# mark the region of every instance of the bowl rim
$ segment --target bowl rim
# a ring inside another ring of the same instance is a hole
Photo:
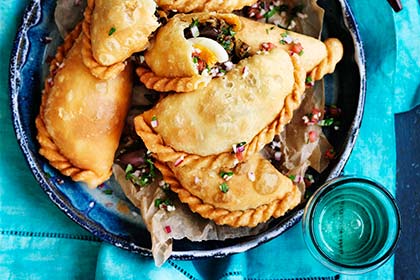
[[[109,232],[100,224],[85,218],[79,210],[74,208],[68,199],[55,191],[56,189],[41,171],[42,169],[28,145],[28,138],[22,125],[18,99],[21,85],[20,69],[24,66],[29,49],[28,31],[41,20],[42,5],[40,0],[30,0],[23,16],[22,22],[19,28],[14,41],[10,60],[9,73],[9,85],[10,103],[12,111],[12,119],[17,141],[34,176],[45,193],[49,196],[50,200],[72,220],[97,237],[117,247],[146,256],[151,256],[151,249],[141,247]],[[363,115],[366,87],[365,57],[362,40],[359,33],[358,26],[349,5],[346,0],[337,0],[340,4],[345,25],[352,37],[354,48],[354,57],[360,76],[359,96],[355,115],[342,146],[342,153],[340,158],[328,175],[327,181],[340,175],[351,153],[358,135]],[[246,238],[241,238],[241,242],[219,248],[203,250],[197,250],[173,251],[170,258],[186,260],[207,257],[221,257],[246,251],[269,241],[278,236],[299,222],[302,218],[304,205],[301,204],[290,212],[288,220],[282,221],[271,228],[259,234]]]

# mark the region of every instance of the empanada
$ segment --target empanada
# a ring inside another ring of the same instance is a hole
[[[177,151],[203,156],[213,155],[233,150],[231,146],[242,142],[250,143],[253,138],[273,121],[280,113],[283,108],[289,109],[293,102],[300,103],[299,96],[292,100],[286,100],[287,96],[291,94],[298,84],[299,93],[303,93],[305,74],[296,64],[286,51],[280,49],[275,49],[268,53],[257,55],[243,60],[232,70],[223,77],[217,79],[213,79],[207,87],[192,92],[170,95],[157,103],[154,108],[144,113],[140,116],[163,140],[165,144]],[[149,141],[145,140],[147,146]]]
[[[235,48],[234,33],[240,29],[239,19],[236,15],[230,14],[200,13],[186,15],[182,14],[177,15],[170,19],[167,24],[159,29],[151,43],[150,47],[145,54],[145,61],[150,69],[139,68],[137,72],[142,82],[149,88],[159,91],[169,91],[186,92],[201,88],[208,84],[214,71],[219,69],[217,65],[231,60]]]
[[[213,220],[218,224],[236,227],[243,226],[253,227],[260,223],[265,222],[272,217],[280,217],[300,203],[302,195],[296,185],[287,177],[274,168],[269,161],[264,159],[258,154],[254,154],[247,160],[238,164],[234,164],[233,155],[211,156],[189,161],[177,167],[173,164],[165,165],[158,162],[156,165],[162,173],[166,182],[170,184],[172,190],[177,193],[181,201],[188,204],[192,211],[197,213],[206,218]]]
[[[92,71],[92,74],[101,79],[107,79],[115,76],[125,68],[125,60],[130,57],[133,53],[145,50],[148,46],[149,36],[158,28],[159,24],[157,17],[155,15],[157,4],[152,0],[89,0],[85,12],[85,20],[83,24],[84,42],[82,51],[84,64]]]
[[[209,83],[212,77],[218,77],[222,76],[233,67],[233,64],[249,56],[276,48],[282,48],[291,54],[296,53],[300,55],[302,66],[311,77],[313,81],[321,79],[325,75],[334,71],[336,65],[343,55],[343,47],[340,41],[333,38],[327,39],[324,43],[312,37],[288,31],[271,24],[265,24],[231,14],[198,13],[187,15],[177,15],[158,31],[149,50],[145,53],[145,59],[149,68],[139,67],[137,73],[141,80],[148,88],[163,92],[168,91],[185,92],[204,87]]]
[[[129,65],[113,79],[101,80],[92,76],[88,68],[83,64],[81,52],[82,46],[82,35],[78,36],[81,30],[80,24],[66,39],[64,45],[58,49],[56,57],[51,65],[50,76],[45,83],[40,111],[36,121],[38,132],[37,138],[40,145],[40,152],[50,163],[54,167],[66,176],[70,176],[73,180],[86,182],[89,187],[94,187],[108,179],[111,174],[111,169],[130,101],[132,85],[131,66]]]
[[[296,52],[300,53],[302,66],[308,74],[314,70],[314,76],[311,77],[315,80],[320,80],[325,75],[333,72],[337,63],[340,61],[343,55],[343,47],[340,41],[334,38],[330,38],[323,42],[312,37],[283,29],[275,25],[258,22],[244,17],[240,17],[241,27],[236,34],[236,38],[242,41],[250,47],[249,52],[253,54],[264,49],[264,45],[272,44],[273,46],[282,48],[290,52]]]
[[[237,67],[224,77],[227,83],[231,83],[232,87],[223,87],[223,78],[211,81],[208,87],[194,92],[167,96],[156,105],[155,109],[161,106],[166,107],[157,109],[161,113],[177,109],[181,114],[166,122],[155,115],[153,109],[135,118],[136,131],[157,160],[155,164],[163,174],[165,180],[178,195],[181,201],[188,204],[192,211],[223,225],[253,227],[273,217],[281,216],[300,202],[301,194],[297,187],[285,176],[280,173],[267,161],[258,154],[262,147],[273,139],[274,135],[280,133],[284,125],[289,122],[295,109],[299,106],[305,87],[305,71],[299,67],[299,59],[297,55],[291,56],[281,48],[273,51],[242,60]],[[230,109],[239,114],[230,115],[227,125],[241,135],[249,135],[252,139],[241,152],[241,158],[238,153],[231,153],[232,145],[238,147],[233,134],[225,138],[224,132],[229,133],[229,129],[219,132],[218,116],[222,117]],[[183,133],[173,130],[179,137],[183,136],[179,151],[166,143],[167,138],[163,138],[155,129],[160,126],[169,127],[182,124]],[[259,131],[255,130],[254,122],[261,125],[253,109],[257,108],[260,116],[268,119],[267,111],[276,110],[277,103],[282,104],[268,124]],[[198,149],[197,154],[182,153],[185,142]],[[208,154],[211,148],[214,155],[203,156],[200,147],[205,147]],[[200,108],[205,107],[215,102],[209,111],[203,112]],[[219,143],[228,143],[225,150],[220,150]],[[222,102],[225,97],[234,104],[231,108],[228,102]],[[197,132],[206,133],[203,138],[197,138]],[[226,176],[231,176],[230,171],[234,175],[228,184]],[[244,77],[243,67],[249,67],[248,72]],[[264,94],[264,90],[272,91],[273,96]],[[287,87],[286,94],[279,84]],[[246,85],[238,88],[235,83]],[[221,96],[212,93],[222,92]],[[270,99],[272,104],[264,103]],[[269,77],[267,82],[263,74]],[[264,88],[263,93],[258,89]],[[283,94],[277,95],[277,91]],[[270,83],[274,88],[269,87]]]
[[[228,0],[224,1],[214,0],[157,0],[158,6],[165,10],[175,10],[182,13],[195,12],[207,11],[208,12],[212,11],[221,12],[230,12],[241,9],[246,6],[249,6],[257,2],[257,0]]]

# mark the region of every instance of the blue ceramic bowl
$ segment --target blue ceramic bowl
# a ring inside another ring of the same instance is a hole
[[[34,120],[38,113],[41,98],[42,82],[46,74],[45,61],[47,47],[43,39],[57,32],[55,25],[52,20],[54,16],[55,0],[32,0],[26,9],[21,26],[15,39],[10,65],[10,93],[14,127],[18,141],[32,172],[42,188],[54,203],[74,221],[101,239],[122,248],[145,255],[151,255],[151,238],[141,219],[138,211],[124,196],[118,185],[112,179],[93,191],[63,176],[53,169],[44,158],[39,155]],[[338,176],[341,172],[355,143],[362,117],[365,91],[365,74],[363,50],[356,23],[347,3],[343,0],[330,1],[322,0],[317,2],[325,9],[325,16],[323,37],[337,37],[342,41],[345,48],[344,57],[333,74],[325,79],[327,102],[336,104],[343,109],[342,129],[329,139],[337,149],[338,156],[321,176],[319,182]],[[218,241],[192,242],[188,240],[174,241],[172,258],[187,259],[202,257],[218,257],[247,250],[263,243],[281,234],[301,219],[304,205],[302,204],[284,217],[270,221],[267,230],[255,236]],[[59,44],[53,40],[52,44]]]

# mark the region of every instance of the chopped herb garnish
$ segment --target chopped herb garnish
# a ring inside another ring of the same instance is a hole
[[[157,198],[156,200],[155,198],[154,204],[156,208],[164,209],[170,211],[176,210],[171,200],[169,199],[165,199]]]
[[[146,155],[144,161],[145,159],[145,162],[146,166],[142,166],[137,168],[135,168],[130,164],[128,164],[125,171],[126,175],[126,179],[131,181],[134,184],[138,186],[143,187],[153,182],[156,175],[154,164],[152,160]]]
[[[198,27],[199,23],[198,19],[193,19],[191,24],[190,27],[190,28],[193,27]]]
[[[268,12],[264,14],[265,19],[267,20],[276,14],[279,10],[277,7],[275,7],[269,11]]]
[[[133,167],[131,164],[128,164],[125,170],[126,175],[126,179],[129,180],[129,178],[128,178],[131,173],[132,173],[134,168]]]
[[[193,58],[193,62],[194,64],[198,64],[198,57],[194,56]]]
[[[155,204],[155,207],[159,208],[157,207],[159,207],[162,202],[163,204],[163,200],[159,198],[155,199],[154,206]]]
[[[307,187],[311,186],[314,182],[315,184],[315,180],[313,176],[314,175],[309,174],[305,174],[304,179],[305,184]]]
[[[304,51],[302,50],[297,54],[300,56],[302,56],[304,53]]]
[[[293,182],[296,178],[296,175],[289,175],[289,177]]]
[[[226,27],[222,27],[222,29],[221,29],[223,34],[227,36],[235,36],[236,32],[233,30],[232,26],[228,26],[226,29]]]
[[[116,28],[115,27],[111,27],[111,28],[108,33],[109,37],[110,36],[116,32]]]
[[[221,171],[219,175],[221,175],[219,176],[225,180],[229,180],[234,174],[234,172],[230,171]]]
[[[112,195],[113,194],[113,190],[109,189],[105,189],[107,190],[103,190],[103,193],[107,195]]]
[[[334,118],[327,118],[329,119],[325,119],[318,122],[318,125],[321,126],[330,126],[334,124]]]
[[[147,158],[146,161],[149,165],[149,175],[154,178],[155,177],[156,177],[154,165],[153,161],[151,159]]]
[[[165,191],[169,190],[170,188],[170,184],[166,182],[163,180],[159,182],[159,186]]]
[[[278,42],[283,45],[284,45],[292,43],[293,39],[290,37],[288,32],[287,31],[282,33],[281,34],[282,39]]]
[[[231,51],[232,47],[232,43],[231,40],[226,40],[222,42],[222,45],[225,50],[230,51]]]
[[[229,189],[229,185],[228,187],[227,183],[223,182],[223,183],[219,185],[219,189],[224,193],[227,193]]]
[[[310,84],[314,81],[313,80],[311,76],[307,76],[305,82],[306,84]]]
[[[156,116],[153,116],[151,120],[151,123],[150,123],[153,128],[156,128],[158,125],[159,124]]]
[[[246,142],[244,141],[239,143],[238,142],[237,147],[241,147],[246,145]]]

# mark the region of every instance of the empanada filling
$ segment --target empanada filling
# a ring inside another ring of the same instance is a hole
[[[235,37],[234,26],[219,18],[210,18],[204,22],[200,22],[197,20],[193,20],[189,27],[184,30],[184,36],[192,45],[193,49],[191,57],[194,64],[197,68],[199,74],[215,77],[223,76],[229,71],[233,69],[234,64],[236,64],[241,60],[249,56],[249,46]]]
[[[297,5],[293,5],[293,3],[288,3],[291,1],[265,0],[261,0],[256,3],[250,6],[243,9],[245,16],[260,22],[264,22],[273,24],[279,27],[284,29],[293,30],[296,26],[296,18],[304,19],[308,17],[303,11],[305,7],[303,4]]]

